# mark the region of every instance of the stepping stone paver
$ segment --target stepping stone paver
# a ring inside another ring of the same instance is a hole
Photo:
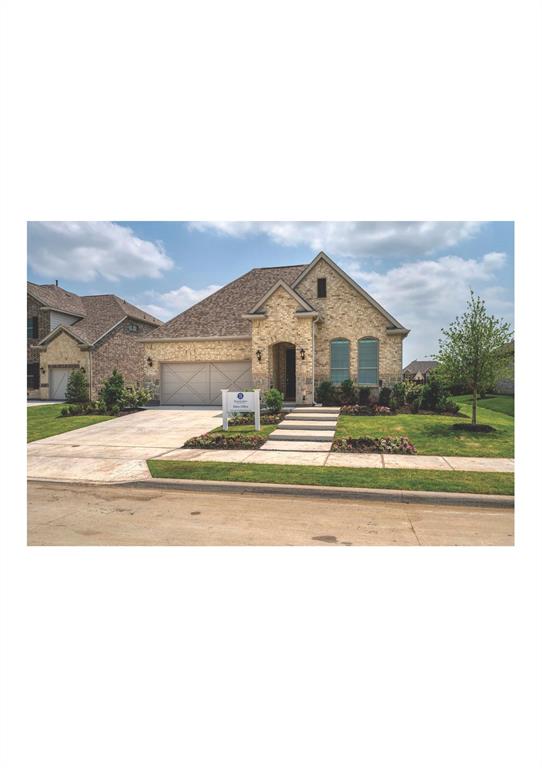
[[[309,441],[297,440],[299,441],[278,441],[268,441],[258,450],[263,451],[297,451],[304,452],[309,451],[322,452],[326,453],[330,451],[331,447],[331,441],[327,442]]]
[[[267,442],[283,440],[288,441],[316,441],[321,442],[332,441],[336,430],[312,430],[298,429],[294,430],[286,429],[277,429],[269,435]]]

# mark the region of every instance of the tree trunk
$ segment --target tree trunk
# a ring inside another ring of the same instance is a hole
[[[473,391],[472,412],[472,424],[476,424],[477,422],[477,391],[475,388]]]

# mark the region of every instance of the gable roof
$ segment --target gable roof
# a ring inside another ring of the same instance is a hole
[[[54,284],[39,285],[27,281],[27,292],[37,301],[50,309],[81,317],[85,317],[85,310],[80,296]]]
[[[62,330],[66,331],[82,344],[93,345],[125,319],[129,318],[147,323],[154,326],[159,326],[163,323],[137,307],[114,295],[107,295],[86,296],[80,297],[85,314],[83,318],[70,325],[60,325],[55,328],[41,341],[39,345],[46,344],[50,341]]]
[[[284,290],[301,306],[304,313],[310,313],[315,312],[314,308],[297,292],[281,279],[279,279],[264,295],[250,311],[248,315],[255,315],[262,314],[261,309],[272,295],[280,288]]]
[[[294,289],[313,268],[319,261],[323,260],[340,275],[361,295],[374,307],[390,322],[391,326],[394,331],[404,332],[404,336],[408,334],[409,330],[407,329],[389,313],[372,297],[322,251],[317,255],[313,260],[294,281],[292,285]]]
[[[424,374],[436,367],[438,365],[437,361],[431,360],[420,361],[414,360],[403,369],[403,373],[410,373],[414,374],[418,372]]]
[[[183,312],[145,336],[145,340],[175,338],[214,337],[228,337],[251,336],[251,321],[243,316],[250,312],[261,299],[262,295],[266,294],[280,281],[289,286],[304,269],[305,265],[280,267],[256,268],[243,275]]]

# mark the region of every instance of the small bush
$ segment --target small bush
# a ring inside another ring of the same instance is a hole
[[[438,411],[442,412],[444,409],[444,403],[449,396],[449,391],[445,386],[440,379],[435,376],[429,376],[427,383],[421,387],[419,398],[419,408],[423,410]]]
[[[208,433],[203,435],[189,439],[182,447],[187,448],[216,449],[230,449],[234,450],[243,449],[257,449],[265,442],[267,438],[259,434],[237,433],[228,434]]]
[[[323,381],[319,383],[316,392],[316,398],[317,402],[325,406],[333,406],[339,404],[339,393],[337,387],[330,381]]]
[[[120,413],[121,409],[120,405],[116,404],[114,404],[110,406],[108,410],[108,414],[112,416],[116,416]]]
[[[370,395],[370,388],[366,386],[360,386],[358,392],[358,400],[360,405],[365,406],[369,405]]]
[[[154,394],[148,389],[136,386],[125,388],[122,399],[122,408],[125,410],[134,410],[142,407],[146,405]]]
[[[418,401],[420,396],[422,385],[409,381],[405,383],[405,404],[412,405],[416,401]]]
[[[347,379],[342,382],[340,386],[339,395],[340,403],[343,405],[356,405],[358,398],[355,385],[351,379]]]
[[[247,413],[245,414],[238,414],[228,419],[229,426],[255,425],[255,418],[253,413]],[[275,425],[281,422],[284,417],[284,412],[276,414],[262,414],[260,417],[260,421],[261,425]]]
[[[406,388],[404,382],[399,382],[393,385],[392,390],[390,401],[390,404],[394,403],[393,408],[399,408],[405,405],[405,400]]]
[[[393,437],[376,438],[371,437],[345,438],[335,439],[332,444],[332,451],[341,452],[366,453],[416,454],[416,449],[407,437]]]
[[[345,405],[341,407],[340,412],[341,415],[356,416],[369,416],[373,415],[373,411],[371,409],[368,405],[359,405]]]
[[[64,406],[61,410],[61,415],[62,417],[66,417],[70,415],[68,406]]]
[[[391,390],[389,387],[382,387],[380,390],[378,404],[382,406],[389,407],[390,404]]]
[[[444,400],[443,404],[443,410],[447,413],[457,414],[460,410],[460,406],[450,397],[449,397]]]
[[[69,403],[86,403],[89,399],[89,385],[87,377],[81,368],[76,368],[70,373],[67,384],[66,391],[66,401]]]
[[[376,403],[373,407],[373,411],[374,415],[391,415],[391,410],[388,406],[380,405],[376,405]]]
[[[283,406],[283,397],[281,392],[277,389],[271,388],[264,393],[263,398],[264,404],[265,406],[271,414],[276,414],[280,412]]]
[[[108,413],[112,413],[113,406],[117,408],[117,413],[119,412],[122,406],[125,390],[123,376],[115,369],[114,369],[111,376],[105,380],[99,393],[101,401],[102,399]]]

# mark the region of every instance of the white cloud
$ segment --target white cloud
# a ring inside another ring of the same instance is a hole
[[[185,285],[171,291],[160,293],[152,291],[147,293],[147,297],[151,298],[151,303],[140,306],[151,314],[163,320],[168,320],[220,289],[220,285],[211,284],[201,289],[195,289]]]
[[[403,258],[427,255],[441,248],[450,247],[477,234],[484,224],[479,222],[191,222],[190,228],[200,231],[214,231],[225,236],[242,237],[263,234],[280,244],[289,246],[304,245],[315,251],[324,250],[332,257],[349,257],[353,259],[376,257],[386,257]]]
[[[29,222],[28,227],[28,262],[36,273],[50,279],[89,281],[101,276],[113,282],[123,278],[149,277],[157,278],[173,266],[173,262],[167,255],[161,244],[141,239],[128,227],[106,222]]]
[[[366,272],[360,269],[350,269],[350,274],[376,299],[404,325],[412,330],[405,344],[405,365],[411,359],[431,356],[438,351],[437,341],[442,327],[446,327],[456,316],[464,311],[471,287],[485,299],[489,311],[513,321],[513,302],[506,299],[505,292],[497,281],[499,271],[506,263],[506,253],[492,252],[482,256],[479,260],[452,256],[410,262],[391,269],[384,273]]]

